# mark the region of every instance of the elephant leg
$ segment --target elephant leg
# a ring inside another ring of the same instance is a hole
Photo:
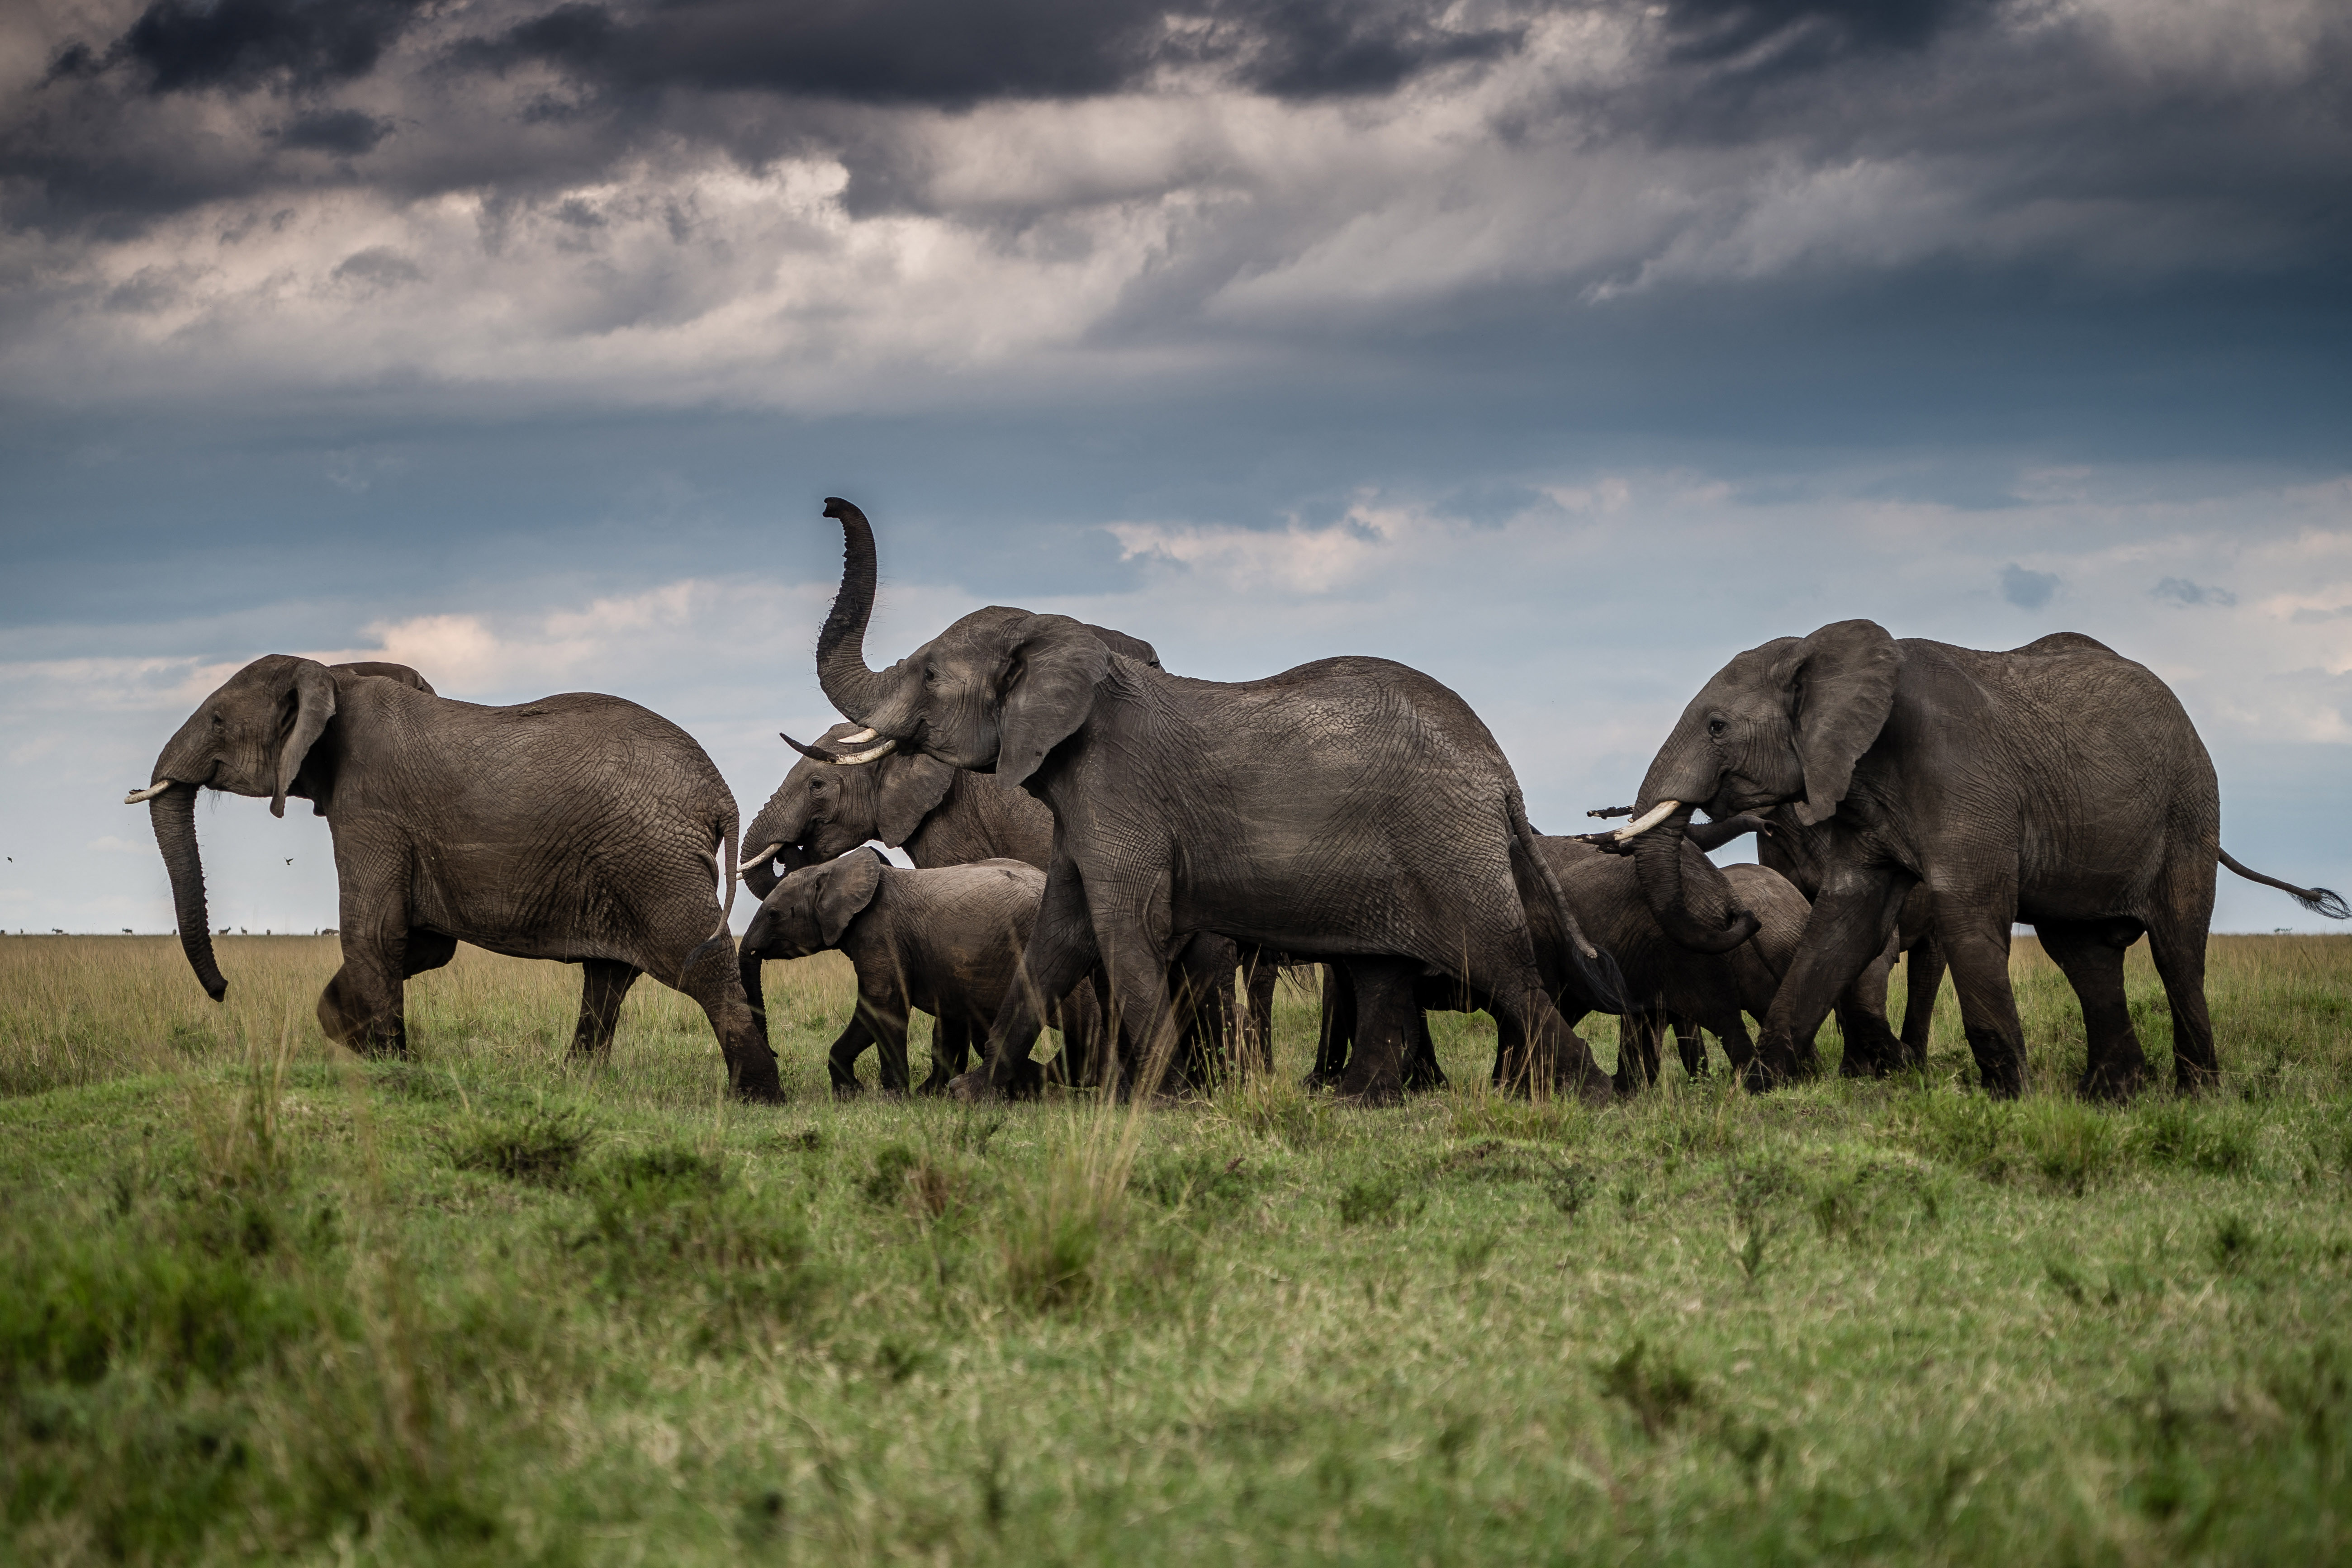
[[[827,1057],[828,1079],[835,1094],[838,1099],[854,1096],[861,1090],[855,1073],[856,1061],[874,1041],[874,1035],[865,1009],[859,1006],[854,1008],[851,1020],[830,1047]]]
[[[761,1047],[772,1048],[764,993],[761,956],[756,952],[739,951],[739,977]]]
[[[887,1002],[877,1003],[862,1000],[859,1011],[868,1018],[868,1026],[877,1048],[878,1063],[878,1086],[881,1091],[891,1096],[905,1096],[910,1086],[908,1045],[910,1013]]]
[[[1914,942],[1906,956],[1906,1005],[1899,1039],[1899,1065],[1906,1071],[1916,1071],[1926,1066],[1934,1011],[1947,969],[1942,949],[1932,931]]]
[[[2086,1061],[2077,1091],[2086,1098],[2117,1100],[2128,1097],[2143,1086],[2147,1074],[2147,1060],[2130,1018],[2124,981],[2124,952],[2140,932],[2136,921],[2036,921],[2036,929],[2044,948],[2072,984],[2082,1008],[2087,1042]]]
[[[1617,1095],[1627,1098],[1638,1093],[1655,1079],[1660,1053],[1659,1038],[1664,1016],[1654,1011],[1644,1010],[1621,1015],[1619,1032],[1620,1042],[1618,1066],[1612,1079]]]
[[[1171,973],[1171,987],[1180,1030],[1178,1046],[1165,1073],[1170,1081],[1189,1089],[1205,1087],[1215,1064],[1227,1060],[1232,1051],[1238,948],[1231,939],[1204,931],[1191,937]]]
[[[382,910],[373,919],[354,918],[353,900],[347,895],[341,912],[345,922],[340,934],[343,963],[320,994],[316,1016],[327,1035],[349,1049],[366,1056],[400,1056],[407,1053],[404,1026],[404,994],[409,932],[404,910]]]
[[[1409,1093],[1426,1092],[1445,1088],[1448,1079],[1438,1061],[1424,1007],[1417,998],[1409,1011],[1408,1021],[1411,1033],[1405,1060],[1402,1088]]]
[[[1335,1087],[1343,1077],[1357,1028],[1357,1011],[1354,989],[1348,965],[1340,961],[1323,964],[1322,1005],[1316,1062],[1304,1081],[1310,1088]]]
[[[1841,994],[1834,1007],[1843,1042],[1840,1068],[1842,1078],[1884,1077],[1899,1056],[1899,1047],[1886,1019],[1886,998],[1899,935],[1891,935],[1886,946]]]
[[[583,999],[570,1053],[576,1058],[604,1054],[609,1051],[623,1000],[641,973],[635,966],[615,961],[593,959],[583,961]],[[753,1008],[755,1020],[761,1010]]]
[[[1134,1094],[1155,1095],[1169,1082],[1184,1040],[1184,1024],[1170,984],[1170,964],[1164,954],[1154,950],[1139,921],[1119,920],[1109,931],[1097,932],[1112,986],[1114,1011],[1118,1019],[1121,1047],[1106,1085],[1122,1100]]]
[[[1989,1096],[2011,1099],[2025,1091],[2027,1076],[2021,1026],[2009,976],[2010,929],[2014,902],[2003,902],[1995,915],[1962,911],[1961,900],[1939,899],[1937,920],[1960,1006],[1965,1032],[1979,1068],[1980,1082]]]
[[[2207,867],[2200,904],[2191,896],[2188,911],[2165,910],[2147,924],[2153,961],[2165,988],[2171,1016],[2176,1087],[2180,1093],[2198,1093],[2219,1086],[2220,1069],[2204,989],[2207,937],[2210,916],[2212,871]]]
[[[1703,1036],[1698,1026],[1689,1020],[1677,1016],[1673,1021],[1677,1050],[1688,1077],[1695,1079],[1706,1077],[1709,1072],[1709,1064]],[[1720,1032],[1728,1039],[1728,1030]]]
[[[972,1028],[970,1021],[960,1016],[942,1015],[936,1018],[932,1037],[931,1067],[918,1092],[927,1095],[940,1094],[950,1080],[963,1071],[969,1057]]]
[[[1358,1024],[1353,1049],[1339,1089],[1344,1096],[1363,1104],[1391,1104],[1402,1099],[1407,1056],[1412,1047],[1413,1021],[1422,1018],[1414,989],[1423,965],[1416,960],[1361,956],[1349,961],[1356,997]]]
[[[1102,961],[1087,903],[1075,864],[1058,857],[1048,873],[1038,916],[1018,972],[1009,984],[992,1021],[983,1059],[975,1071],[955,1080],[955,1092],[968,1096],[1033,1093],[1043,1082],[1043,1072],[1030,1058],[1048,999],[1066,994]],[[1114,1055],[1116,1024],[1107,1029],[1097,1056],[1107,1063]],[[1103,994],[1106,1016],[1116,1021],[1118,1000],[1107,986]],[[1165,991],[1164,963],[1157,984]]]
[[[1769,1089],[1799,1077],[1803,1061],[1811,1057],[1811,1042],[1838,997],[1885,947],[1909,882],[1894,872],[1845,873],[1817,898],[1797,952],[1773,996],[1755,1054],[1742,1078],[1751,1089]]]

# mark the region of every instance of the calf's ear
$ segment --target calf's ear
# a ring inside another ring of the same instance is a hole
[[[821,938],[828,948],[837,945],[847,925],[872,902],[880,884],[882,867],[878,857],[862,847],[850,852],[828,867],[816,898],[816,912]]]
[[[394,662],[371,660],[352,662],[329,667],[331,674],[355,678],[376,677],[391,679],[428,695],[438,695],[421,674],[409,666]]]
[[[881,771],[877,793],[876,836],[892,847],[902,846],[945,797],[959,769],[927,754],[901,752],[872,764]]]
[[[1790,810],[1801,825],[1810,826],[1831,817],[1848,791],[1855,763],[1875,741],[1889,714],[1903,655],[1892,636],[1873,621],[1853,620],[1828,625],[1800,641],[1783,657],[1782,667],[1807,795]]]
[[[1091,630],[1069,616],[1034,615],[1009,628],[1011,660],[1001,701],[996,774],[1008,787],[1019,785],[1035,772],[1047,753],[1081,726],[1091,712],[1098,684],[1109,671],[1109,652]]]

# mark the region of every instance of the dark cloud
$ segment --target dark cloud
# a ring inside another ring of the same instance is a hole
[[[278,131],[278,144],[287,148],[326,152],[352,157],[371,152],[395,130],[392,121],[352,110],[332,110],[302,115]]]
[[[2054,574],[2032,570],[2011,562],[2000,570],[2000,578],[2001,596],[2010,604],[2022,609],[2038,610],[2048,605],[2061,587],[2061,579]]]
[[[1213,67],[1244,86],[1289,99],[1386,90],[1433,66],[1494,58],[1517,46],[1519,27],[1459,28],[1446,26],[1437,6],[1310,0],[1245,5],[1222,0],[1187,13],[1150,0],[1016,0],[983,6],[962,0],[835,0],[783,9],[749,0],[680,0],[647,7],[572,0],[494,35],[466,41],[453,54],[459,65],[502,71],[528,62],[551,66],[584,88],[610,91],[679,89],[778,93],[886,103],[918,102],[959,106],[993,98],[1078,98],[1133,86],[1163,67]]]
[[[50,72],[51,79],[94,76],[121,66],[136,68],[147,90],[160,94],[218,88],[243,89],[267,84],[310,88],[365,76],[425,9],[425,0],[154,0],[103,54],[79,41],[61,50]]]
[[[1673,0],[1665,9],[1673,55],[1681,59],[1785,68],[1819,63],[1840,55],[1860,51],[1923,48],[1949,27],[1991,8],[1992,0]]]

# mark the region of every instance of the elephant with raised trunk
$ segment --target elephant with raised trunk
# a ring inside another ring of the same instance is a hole
[[[1799,1070],[1798,1043],[1809,1040],[1842,991],[1886,951],[1914,889],[1926,889],[1927,917],[1949,968],[1981,1083],[1990,1094],[2012,1097],[2026,1087],[2024,1043],[2007,965],[2012,922],[2031,921],[2081,1000],[2089,1047],[2080,1091],[2117,1098],[2137,1090],[2147,1071],[2125,997],[2123,952],[2145,933],[2172,1012],[2176,1084],[2185,1091],[2212,1085],[2220,1071],[2201,982],[2218,861],[2338,919],[2350,912],[2332,891],[2301,889],[2248,871],[2220,850],[2218,786],[2211,762],[2179,701],[2156,675],[2085,636],[2060,633],[2003,653],[1894,637],[1874,623],[1853,619],[1738,654],[1691,700],[1646,773],[1632,822],[1615,837],[1631,845],[1646,898],[1678,941],[1717,941],[1733,911],[1697,906],[1685,890],[1680,848],[1694,807],[1717,818],[1779,807],[1777,833],[1795,836],[1821,879],[1801,945],[1772,1004],[1759,1041],[1756,1079],[1769,1085]]]
[[[828,700],[877,737],[858,756],[909,749],[1025,789],[1051,809],[1055,830],[1043,906],[1027,956],[1028,982],[1043,995],[1061,994],[1100,961],[1120,1008],[1147,1045],[1135,1080],[1153,1087],[1173,1051],[1169,963],[1193,932],[1211,931],[1272,950],[1328,957],[1360,954],[1433,966],[1480,994],[1523,1043],[1512,1078],[1607,1099],[1610,1083],[1559,1010],[1620,1006],[1613,969],[1582,935],[1535,846],[1517,782],[1491,735],[1458,696],[1421,672],[1376,658],[1327,658],[1263,680],[1229,684],[1178,678],[1112,651],[1071,618],[995,605],[967,616],[889,670],[870,669],[862,651],[877,576],[872,530],[856,506],[833,498],[824,508],[845,529],[844,583],[818,639],[818,672]],[[964,1094],[1024,1091],[1038,1078],[1028,1053],[1040,1022],[1028,994],[1009,994],[997,1015],[982,1067],[958,1083]],[[1395,1050],[1357,1051],[1344,1089],[1370,1100],[1394,1097],[1403,1065]]]
[[[330,825],[338,874],[342,964],[320,995],[317,1014],[329,1037],[364,1053],[404,1052],[404,980],[449,963],[460,940],[504,954],[581,963],[586,976],[572,1049],[588,1054],[608,1047],[623,996],[644,972],[695,998],[710,1019],[736,1090],[750,1099],[779,1098],[778,1070],[745,1002],[726,929],[735,875],[736,805],[698,744],[669,721],[620,698],[574,692],[505,708],[444,700],[405,666],[338,665],[277,654],[248,664],[204,701],[160,753],[149,786],[128,798],[146,805],[172,881],[181,942],[199,980],[216,1001],[226,990],[212,949],[193,809],[200,788],[268,798],[280,817],[289,798],[308,799]]]

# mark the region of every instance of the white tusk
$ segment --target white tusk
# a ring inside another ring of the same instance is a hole
[[[898,742],[892,740],[884,740],[881,743],[865,751],[832,759],[840,765],[857,765],[872,762],[893,752]]]
[[[146,789],[131,792],[125,795],[123,805],[134,805],[148,801],[164,793],[172,787],[173,781],[166,780],[152,784]]]
[[[777,854],[784,847],[781,842],[770,845],[755,856],[740,863],[739,868],[739,876],[766,862]]]
[[[875,740],[877,736],[877,731],[871,728],[865,728],[855,733],[840,737],[831,743],[837,745],[844,744],[857,744]]]
[[[1660,802],[1649,811],[1613,834],[1613,840],[1622,843],[1651,829],[1665,820],[1680,808],[1681,803],[1671,798]]]

